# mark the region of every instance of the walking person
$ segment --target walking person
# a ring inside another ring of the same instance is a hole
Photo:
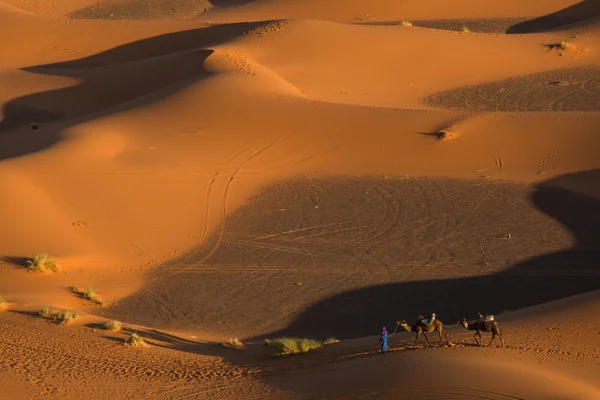
[[[387,330],[385,326],[383,326],[381,330],[381,333],[379,341],[381,344],[381,352],[389,351],[390,350],[388,346],[388,335]]]

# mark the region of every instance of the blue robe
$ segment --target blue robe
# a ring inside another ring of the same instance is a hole
[[[384,351],[389,350],[388,343],[388,338],[387,331],[383,332],[382,332],[380,337],[381,347],[381,351]]]

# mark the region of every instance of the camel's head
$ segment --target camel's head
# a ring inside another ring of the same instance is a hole
[[[457,322],[463,326],[463,327],[468,328],[468,320],[466,318],[463,318]]]
[[[398,321],[397,324],[398,325],[402,326],[407,325],[407,324],[405,320],[400,320],[402,321]]]

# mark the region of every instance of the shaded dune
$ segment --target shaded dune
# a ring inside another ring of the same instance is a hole
[[[434,94],[424,99],[426,103],[439,107],[457,109],[469,111],[600,111],[600,67],[594,66],[579,67],[539,73],[471,86]]]
[[[23,70],[34,73],[80,79],[81,83],[74,86],[22,96],[9,101],[4,106],[0,123],[0,137],[12,130],[27,126],[31,123],[43,124],[64,123],[59,127],[35,131],[25,139],[21,135],[15,138],[4,137],[0,146],[0,159],[12,158],[41,150],[59,141],[59,129],[64,129],[66,124],[81,122],[81,118],[97,117],[99,113],[109,113],[140,106],[164,97],[191,83],[208,76],[203,63],[213,51],[205,48],[230,40],[266,23],[245,23],[220,25],[166,34],[130,43],[81,59],[27,68]]]
[[[196,29],[174,32],[143,39],[116,47],[88,57],[36,67],[35,72],[42,73],[44,69],[69,68],[87,68],[104,66],[133,61],[137,61],[179,52],[204,48],[221,44],[238,37],[260,27],[265,27],[274,21],[264,21],[260,22],[236,23],[207,26]]]
[[[507,33],[515,34],[532,33],[548,31],[591,20],[600,16],[600,2],[596,0],[585,0],[551,14],[515,24],[508,29]]]
[[[161,90],[192,80],[199,79],[208,75],[204,68],[205,59],[212,54],[212,50],[201,50],[182,54],[174,55],[159,58],[142,63],[128,63],[105,68],[72,70],[62,69],[48,69],[44,67],[27,68],[28,72],[39,72],[49,75],[67,76],[81,79],[82,83],[72,87],[34,94],[15,99],[7,104],[4,109],[4,118],[0,124],[0,133],[32,122],[47,123],[90,115],[142,97],[149,94],[160,94]]]
[[[531,193],[526,186],[497,182],[438,179],[362,178],[341,177],[329,179],[304,179],[286,182],[268,188],[227,219],[224,228],[207,239],[203,246],[156,269],[143,289],[107,310],[109,316],[142,324],[175,329],[199,329],[250,335],[275,334],[351,337],[370,336],[380,323],[393,324],[396,319],[410,319],[421,313],[435,312],[450,323],[460,317],[482,311],[500,312],[529,306],[600,288],[600,277],[594,261],[598,256],[599,201],[576,193],[543,185]],[[561,252],[572,244],[570,235],[555,220],[568,228],[577,239],[576,247]],[[600,182],[600,171],[587,172],[588,182]]]
[[[122,20],[149,19],[161,19],[177,17],[194,17],[206,13],[209,2],[205,0],[156,0],[152,1],[142,0],[114,0],[110,1],[103,1],[68,14],[68,17],[76,19]]]

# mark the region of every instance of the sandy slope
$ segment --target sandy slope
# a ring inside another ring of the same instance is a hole
[[[579,328],[578,321],[565,322],[570,315],[591,315],[598,303],[571,303],[565,310],[552,303],[539,323],[548,334],[540,337],[526,326],[532,315],[515,313],[509,323],[513,342],[507,351],[494,350],[494,362],[483,369],[480,349],[456,348],[429,351],[424,359],[411,352],[394,352],[382,363],[369,354],[379,324],[434,311],[451,319],[485,310],[499,312],[520,309],[599,289],[598,271],[600,104],[598,7],[596,2],[559,0],[522,2],[355,0],[157,1],[44,1],[4,0],[0,4],[2,58],[0,62],[0,186],[4,198],[0,212],[0,291],[12,304],[2,316],[3,349],[12,353],[0,375],[0,387],[14,377],[22,382],[17,397],[46,390],[61,398],[59,383],[68,376],[67,398],[84,389],[101,398],[139,391],[139,376],[150,386],[147,395],[205,397],[238,395],[281,398],[418,396],[419,386],[448,375],[428,397],[550,398],[544,387],[556,398],[593,398],[598,394],[588,378],[598,368],[593,336],[565,338],[547,330],[558,325]],[[82,324],[97,323],[97,314],[135,324],[146,333],[158,328],[211,341],[238,335],[246,338],[280,334],[337,335],[350,343],[289,363],[289,373],[279,374],[258,345],[235,357],[212,346],[159,337],[156,343],[168,348],[135,353],[84,327],[63,328],[13,311],[33,311],[45,306],[78,310],[89,314]],[[26,259],[43,250],[57,257],[63,269],[58,275],[34,276],[21,269]],[[576,349],[562,351],[567,368],[538,366],[538,352],[556,355],[555,339]],[[107,303],[105,308],[94,306],[65,289],[72,285],[96,288]],[[337,381],[365,370],[382,377],[340,390]],[[47,352],[45,369],[31,372],[32,348]],[[484,30],[509,34],[457,32],[463,24]],[[185,353],[185,372],[169,374]],[[75,371],[88,362],[95,366],[88,377]],[[75,339],[78,344],[65,355],[56,354]],[[576,47],[563,50],[554,47],[563,40]],[[447,374],[459,369],[478,372],[463,375]],[[306,379],[320,381],[308,393]],[[584,329],[598,329],[593,316]],[[532,336],[537,348],[524,344]],[[575,378],[575,369],[588,371]]]

